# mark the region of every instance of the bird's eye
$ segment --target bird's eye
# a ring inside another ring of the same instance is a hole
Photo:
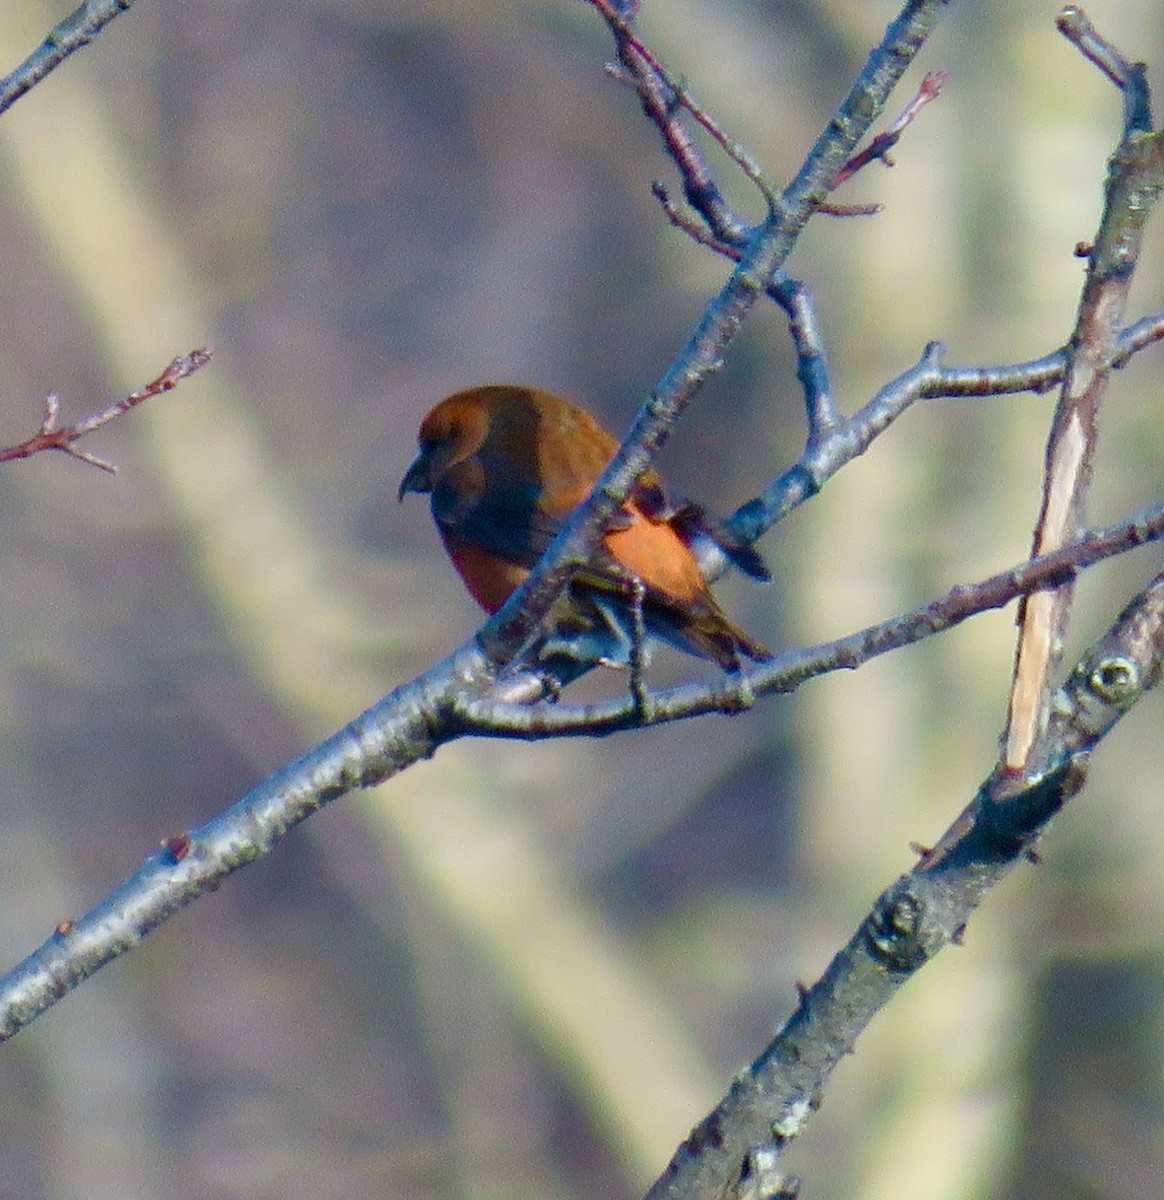
[[[428,450],[451,444],[457,440],[459,431],[456,424],[452,422],[446,422],[430,431],[422,444],[424,449]]]

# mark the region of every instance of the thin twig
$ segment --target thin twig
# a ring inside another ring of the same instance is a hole
[[[887,128],[875,136],[867,146],[852,156],[839,174],[836,183],[838,187],[871,162],[879,160],[887,166],[894,165],[888,153],[897,143],[905,130],[926,105],[938,97],[949,79],[949,71],[941,70],[926,74],[916,94],[899,115]]]
[[[1056,19],[1056,26],[1086,58],[1101,70],[1116,87],[1122,89],[1127,85],[1132,64],[1118,49],[1115,45],[1100,35],[1082,9],[1075,5],[1066,5]]]
[[[172,361],[157,378],[104,410],[69,426],[59,426],[60,406],[59,397],[52,392],[45,399],[45,414],[38,433],[19,444],[0,450],[0,463],[28,457],[47,450],[58,450],[111,474],[117,473],[114,465],[77,446],[78,440],[116,419],[150,398],[173,389],[179,383],[209,362],[212,353],[203,347]]]
[[[631,595],[630,609],[632,621],[629,657],[630,695],[636,711],[644,722],[650,720],[650,692],[646,683],[647,649],[647,632],[644,613],[646,589],[641,579],[635,578],[630,581]]]
[[[612,0],[588,0],[610,27],[622,67],[621,79],[635,87],[645,114],[655,125],[680,175],[686,200],[704,220],[715,237],[742,248],[754,231],[752,227],[736,215],[727,203],[708,161],[680,114],[686,109],[709,130],[731,156],[733,147],[740,155],[743,151],[697,108],[670,77],[657,57],[638,37],[631,25],[632,17]],[[771,189],[750,157],[743,161],[737,160],[746,173],[751,170],[762,192],[770,199]]]
[[[806,285],[782,272],[774,279],[768,290],[788,315],[788,326],[797,358],[797,376],[802,388],[807,416],[806,457],[814,456],[818,448],[842,422],[833,395],[823,335],[811,294]]]

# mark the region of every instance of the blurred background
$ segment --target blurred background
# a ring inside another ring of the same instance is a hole
[[[581,398],[621,433],[728,268],[665,225],[648,187],[674,178],[631,93],[602,73],[612,47],[583,3],[144,0],[0,120],[0,442],[31,435],[50,389],[75,420],[146,382],[174,356],[209,342],[212,366],[84,444],[121,467],[117,478],[51,454],[1,470],[0,943],[6,968],[121,881],[160,840],[208,819],[275,768],[468,637],[481,619],[443,558],[423,500],[395,503],[420,417],[443,394],[478,381],[527,381]],[[1013,647],[1013,609],[750,712],[602,741],[457,744],[373,794],[342,799],[68,998],[0,1052],[0,1197],[102,1200],[636,1196],[793,1007],[795,980],[814,980],[884,888],[966,803],[997,754]],[[987,901],[961,949],[943,955],[873,1024],[790,1159],[812,1197],[1115,1200],[1159,1194],[1164,1166],[1164,835],[1159,701],[1148,700],[1102,748],[1090,786],[1045,839],[1040,868],[1023,868]],[[928,69],[950,68],[953,81],[895,151],[896,168],[863,171],[837,199],[886,205],[877,218],[814,221],[790,267],[815,290],[841,405],[851,410],[940,337],[952,363],[1008,362],[1047,353],[1069,335],[1083,269],[1072,248],[1095,231],[1106,159],[1119,133],[1120,97],[1054,30],[1051,3],[966,0],[952,9],[892,106],[899,109]],[[775,586],[726,580],[719,591],[730,614],[775,649],[842,635],[1021,558],[1028,550],[1052,396],[936,403],[914,412],[767,540]],[[647,0],[641,26],[649,42],[777,179],[790,176],[897,6],[882,0]],[[803,427],[786,332],[777,312],[760,308],[662,462],[673,487],[728,512],[798,455]],[[1119,375],[1106,413],[1093,509],[1104,522],[1158,498],[1163,449],[1156,349]],[[1152,548],[1086,575],[1071,654],[1096,635],[1159,565]],[[1088,13],[1164,86],[1164,9],[1149,0],[1093,0]],[[68,6],[9,0],[0,21],[3,70],[24,59]],[[1160,220],[1136,282],[1133,317],[1164,304]],[[666,660],[656,678],[681,680],[700,665]],[[722,167],[736,201],[755,215],[754,198]]]

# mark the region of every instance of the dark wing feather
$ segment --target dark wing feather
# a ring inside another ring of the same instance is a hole
[[[434,519],[441,529],[515,564],[532,568],[560,529],[560,520],[547,514],[540,505],[542,487],[535,481],[512,471],[506,472],[504,486],[485,487],[486,468],[480,457],[474,457],[452,467],[433,489],[431,500]]]

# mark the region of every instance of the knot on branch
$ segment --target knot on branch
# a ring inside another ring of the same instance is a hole
[[[1092,664],[1086,679],[1086,686],[1098,698],[1108,704],[1117,705],[1126,705],[1137,699],[1143,689],[1142,675],[1139,664],[1128,656],[1116,655]]]
[[[911,972],[919,968],[935,951],[925,934],[925,903],[908,881],[903,881],[882,896],[866,923],[865,931],[870,950],[888,970],[899,972]]]

